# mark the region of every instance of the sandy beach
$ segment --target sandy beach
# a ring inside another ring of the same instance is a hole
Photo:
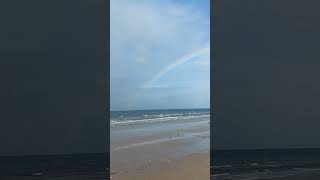
[[[210,178],[210,171],[209,166],[210,162],[209,143],[209,116],[195,116],[187,115],[181,118],[179,114],[178,120],[174,121],[156,122],[122,126],[115,126],[111,127],[111,179],[114,180],[175,180],[206,180]],[[168,116],[167,119],[174,119]]]
[[[200,154],[191,154],[180,158],[168,160],[160,160],[148,161],[138,166],[131,167],[125,170],[119,171],[115,171],[118,169],[114,166],[114,172],[112,172],[112,179],[119,180],[130,180],[128,179],[135,180],[161,180],[165,179],[170,180],[203,180],[209,179],[209,168],[208,154],[204,153]]]

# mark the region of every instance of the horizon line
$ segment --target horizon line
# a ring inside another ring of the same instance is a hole
[[[204,109],[210,109],[210,107],[205,107],[207,108],[166,108],[152,109],[153,108],[149,109],[134,109],[118,110],[111,110],[110,108],[109,112],[124,111],[145,111],[160,110],[189,110]]]

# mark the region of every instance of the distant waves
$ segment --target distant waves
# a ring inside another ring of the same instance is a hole
[[[176,111],[170,110],[161,110],[157,111],[127,111],[113,112],[113,116],[111,116],[110,126],[132,125],[135,124],[154,123],[165,122],[169,121],[190,120],[194,119],[199,120],[208,120],[210,116],[210,111],[208,110],[174,110]]]

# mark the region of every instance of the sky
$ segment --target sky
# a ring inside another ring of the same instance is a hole
[[[111,0],[110,33],[110,100],[111,110],[167,109],[198,108],[209,108],[210,100],[210,5],[208,0]]]
[[[221,12],[217,26],[216,42],[217,46],[215,60],[215,65],[212,70],[214,80],[213,93],[217,113],[212,123],[212,147],[219,149],[249,149],[272,148],[320,148],[320,142],[320,120],[319,104],[320,100],[319,68],[320,64],[320,55],[319,51],[320,45],[320,26],[319,22],[320,14],[319,9],[320,1],[306,1],[302,3],[298,0],[272,0],[266,1],[244,0],[239,1],[233,0],[225,0],[222,4]]]

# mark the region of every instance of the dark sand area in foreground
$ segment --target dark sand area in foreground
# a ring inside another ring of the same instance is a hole
[[[162,179],[171,180],[204,180],[209,179],[209,168],[208,154],[204,153],[200,153],[198,154],[192,154],[181,157],[176,159],[166,160],[158,160],[146,162],[146,163],[139,166],[132,167],[121,172],[114,171],[112,175],[112,179],[115,180],[164,180]]]

